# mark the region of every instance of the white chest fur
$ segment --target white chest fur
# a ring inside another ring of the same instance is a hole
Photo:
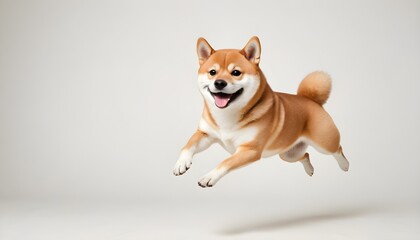
[[[224,127],[217,129],[212,127],[203,119],[201,119],[199,129],[207,133],[211,137],[216,139],[221,145],[225,149],[231,154],[235,153],[240,145],[254,140],[257,134],[257,129],[254,127],[234,128],[236,127]]]

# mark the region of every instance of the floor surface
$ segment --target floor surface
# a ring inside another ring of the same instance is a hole
[[[322,206],[316,209],[299,206],[283,206],[277,203],[257,203],[249,205],[242,203],[223,205],[221,201],[211,205],[203,205],[197,202],[193,203],[181,202],[176,203],[155,201],[143,204],[99,203],[39,203],[7,202],[3,201],[0,206],[0,240],[32,240],[99,239],[103,240],[152,239],[325,239],[420,239],[420,210],[417,204],[394,205],[390,204],[379,204]]]

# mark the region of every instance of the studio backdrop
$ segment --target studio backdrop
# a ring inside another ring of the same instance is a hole
[[[286,202],[311,198],[321,202],[332,198],[346,202],[403,201],[419,201],[420,163],[418,155],[420,127],[420,25],[418,1],[156,1],[1,1],[0,6],[0,199],[135,201],[214,199],[282,199]],[[315,170],[314,177],[308,177],[300,165],[283,162],[276,156],[262,160],[233,172],[222,179],[213,189],[201,189],[196,182],[229,154],[216,144],[205,152],[197,155],[189,172],[181,177],[173,177],[172,170],[181,149],[198,125],[204,103],[197,87],[198,61],[195,50],[197,38],[205,37],[214,48],[242,48],[250,37],[258,35],[262,43],[261,66],[273,90],[294,93],[303,77],[315,70],[324,70],[332,76],[333,84],[331,96],[324,108],[330,113],[342,134],[342,143],[350,163],[349,173],[342,172],[333,158],[309,149]]]

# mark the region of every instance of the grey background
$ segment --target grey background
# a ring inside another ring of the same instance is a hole
[[[190,211],[183,203],[202,205],[219,210],[220,217],[228,211],[239,212],[265,205],[268,216],[272,209],[293,213],[293,209],[346,209],[350,212],[385,204],[416,207],[415,223],[419,223],[420,179],[419,137],[420,107],[420,1],[412,1],[120,1],[10,1],[0,0],[0,200],[9,204],[17,202],[129,202],[153,208],[165,217],[172,215],[155,203],[201,214],[199,208]],[[196,38],[204,36],[214,48],[242,48],[252,35],[259,35],[262,45],[261,66],[273,90],[294,93],[301,79],[313,70],[326,70],[333,78],[332,95],[325,107],[334,119],[342,134],[342,144],[350,163],[350,172],[343,173],[333,158],[310,151],[315,171],[313,178],[308,177],[300,164],[289,164],[274,157],[263,160],[227,175],[212,189],[200,189],[196,181],[229,155],[218,145],[196,156],[192,167],[186,175],[176,177],[172,175],[172,168],[182,147],[197,127],[203,103],[196,86],[198,62],[195,53]],[[190,222],[201,222],[191,217]]]

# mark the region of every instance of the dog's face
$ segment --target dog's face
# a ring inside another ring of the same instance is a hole
[[[242,50],[219,50],[215,51],[204,38],[200,38],[197,43],[197,52],[200,64],[198,82],[200,90],[204,98],[211,106],[215,106],[220,109],[242,108],[249,102],[258,90],[260,85],[259,65],[260,54],[261,50],[259,41],[257,37],[253,37]]]

